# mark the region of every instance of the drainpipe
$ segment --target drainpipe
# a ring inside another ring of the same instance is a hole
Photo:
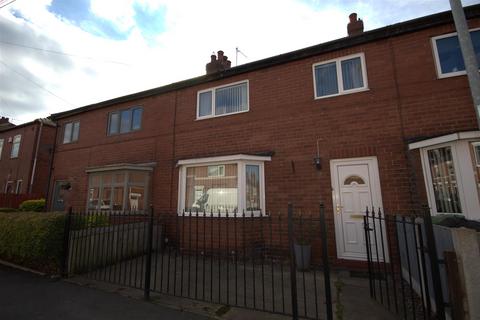
[[[51,182],[53,173],[54,157],[56,149],[57,141],[58,128],[59,126],[57,122],[55,122],[55,131],[53,145],[52,147],[49,161],[48,178],[46,189],[45,197],[46,201],[45,210],[48,211],[48,209],[52,209],[50,208],[51,204],[50,197]]]
[[[478,63],[474,51],[473,46],[465,16],[464,10],[462,6],[461,0],[450,0],[450,4],[453,16],[461,50],[464,61],[472,97],[477,118],[477,123],[480,130],[480,76]]]
[[[40,142],[43,127],[43,123],[44,124],[42,119],[40,119],[40,125],[39,132],[37,138],[35,154],[33,163],[31,177],[28,193],[32,193],[33,186],[36,169],[38,154]]]

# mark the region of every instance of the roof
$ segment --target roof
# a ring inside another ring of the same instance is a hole
[[[201,84],[230,77],[241,74],[282,64],[350,47],[418,31],[453,22],[451,11],[443,12],[395,24],[365,32],[356,36],[345,37],[313,46],[241,65],[221,72],[205,75],[147,90],[119,97],[51,115],[52,120],[56,120],[89,111],[98,109],[116,104],[161,94],[190,87]],[[465,8],[466,19],[471,19],[476,17],[480,17],[480,5],[473,5]]]
[[[38,123],[42,123],[45,125],[53,127],[56,127],[56,123],[52,120],[48,118],[38,118],[38,119],[18,125],[16,125],[12,124],[12,126],[4,128],[1,128],[0,126],[0,131],[1,133],[16,129],[25,127],[31,125],[32,125],[38,122]]]

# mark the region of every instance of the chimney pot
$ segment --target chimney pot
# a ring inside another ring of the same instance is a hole
[[[348,37],[349,36],[354,36],[363,33],[364,27],[363,21],[361,19],[357,18],[357,13],[351,13],[349,16],[350,21],[347,26]]]
[[[206,70],[207,74],[210,74],[226,70],[231,68],[231,61],[229,61],[227,56],[224,56],[224,52],[222,50],[218,50],[217,55],[219,56],[211,55],[211,60],[210,62],[206,64]]]

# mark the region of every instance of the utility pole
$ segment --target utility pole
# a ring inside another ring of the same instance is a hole
[[[477,118],[477,123],[480,130],[480,76],[478,63],[475,55],[471,38],[466,20],[464,11],[461,0],[449,0],[456,29],[467,75]]]

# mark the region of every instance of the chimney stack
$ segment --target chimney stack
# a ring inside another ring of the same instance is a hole
[[[2,116],[0,119],[0,124],[10,123],[9,122],[9,118],[5,117]]]
[[[206,74],[210,74],[226,70],[231,68],[231,61],[229,61],[227,56],[224,56],[224,52],[221,50],[219,50],[216,57],[213,53],[211,56],[211,60],[210,62],[206,64]]]
[[[350,21],[347,26],[348,36],[355,36],[360,34],[363,33],[364,28],[363,21],[360,19],[358,18],[357,20],[357,13],[351,13],[349,16]]]

